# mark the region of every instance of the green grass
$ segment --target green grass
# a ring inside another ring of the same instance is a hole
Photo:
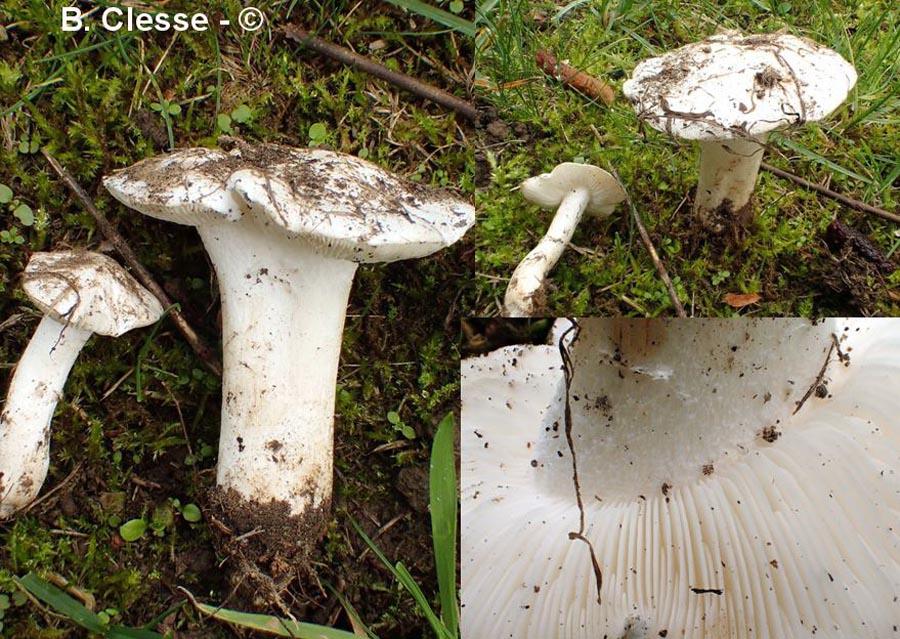
[[[363,157],[413,179],[470,194],[473,166],[466,133],[452,114],[374,79],[308,52],[280,38],[275,27],[289,19],[331,41],[364,53],[384,64],[464,96],[471,51],[464,36],[388,4],[325,0],[256,3],[271,23],[250,36],[235,29],[161,34],[60,33],[60,1],[11,0],[0,7],[0,180],[0,243],[0,361],[4,388],[39,316],[18,288],[17,279],[32,251],[74,247],[108,251],[91,218],[68,193],[37,150],[44,146],[59,159],[113,221],[146,266],[180,304],[189,321],[210,344],[219,343],[217,290],[203,249],[193,229],[161,223],[122,209],[100,187],[101,175],[172,147],[212,145],[222,131],[256,141],[325,146]],[[50,473],[43,492],[56,491],[28,513],[0,525],[0,605],[0,638],[84,637],[81,630],[43,608],[16,599],[15,578],[32,572],[61,575],[73,587],[92,595],[98,611],[116,610],[115,624],[139,628],[184,598],[180,585],[206,600],[251,605],[233,598],[212,538],[205,492],[213,483],[221,397],[219,382],[195,356],[169,322],[155,331],[137,331],[117,340],[94,338],[80,355],[54,419]],[[364,548],[347,521],[354,516],[393,561],[403,560],[433,607],[441,601],[430,548],[432,535],[427,511],[413,508],[415,487],[398,489],[401,474],[427,470],[431,443],[439,418],[456,407],[459,358],[444,322],[457,315],[456,290],[469,268],[460,252],[450,251],[421,261],[360,267],[351,296],[337,389],[335,510],[315,568],[336,586],[337,595],[294,582],[283,596],[303,620],[348,628],[337,594],[356,607],[373,629],[384,636],[421,636],[428,628],[409,595],[379,565],[358,559]],[[231,636],[228,630],[185,606],[169,622],[172,629],[213,638]],[[235,0],[214,0],[202,6],[207,15],[235,19],[243,4]],[[196,3],[174,2],[166,10],[197,10]],[[262,603],[257,612],[284,612]],[[191,503],[201,508],[202,521],[195,520]],[[23,203],[34,213],[13,215]],[[403,430],[387,417],[395,412]],[[448,292],[436,301],[434,290]]]
[[[480,5],[477,59],[479,99],[494,106],[510,131],[504,138],[485,133],[480,143],[477,201],[479,219],[475,290],[469,301],[472,315],[497,313],[510,273],[545,231],[551,214],[525,202],[515,189],[524,178],[546,172],[562,161],[582,161],[617,169],[636,204],[689,314],[730,315],[740,312],[764,315],[898,314],[897,273],[885,277],[858,260],[853,265],[827,250],[821,235],[835,217],[865,233],[883,253],[897,249],[894,226],[809,193],[791,183],[762,172],[756,192],[757,220],[746,240],[737,243],[709,238],[691,224],[689,195],[696,184],[698,149],[640,124],[622,93],[611,107],[566,88],[537,69],[534,59],[537,50],[546,48],[567,62],[620,88],[638,61],[713,34],[719,26],[751,32],[785,31],[809,37],[840,52],[857,67],[860,80],[843,107],[821,123],[773,136],[765,161],[868,203],[897,212],[900,144],[900,17],[889,0],[859,3],[829,2],[699,1],[694,3],[613,1],[555,3],[490,0]],[[583,221],[573,240],[577,250],[569,249],[552,273],[545,314],[673,314],[672,306],[624,206],[607,221]],[[761,302],[737,312],[722,301],[726,293],[760,293]]]

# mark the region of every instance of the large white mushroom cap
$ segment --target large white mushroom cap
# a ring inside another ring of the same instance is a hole
[[[692,478],[629,497],[605,495],[597,483],[617,472],[606,458],[575,443],[584,505],[584,537],[591,542],[603,580],[600,589],[587,543],[570,536],[581,527],[568,450],[564,443],[555,448],[545,443],[565,439],[563,359],[557,346],[506,347],[484,357],[465,360],[462,366],[462,638],[654,638],[720,639],[883,638],[893,636],[900,621],[900,425],[896,417],[900,412],[900,323],[894,320],[854,321],[840,324],[841,348],[851,356],[847,368],[834,358],[823,377],[825,397],[811,396],[797,413],[780,421],[777,438],[758,438],[694,471]]]
[[[219,221],[235,221],[246,215],[255,216],[260,225],[282,228],[287,236],[305,239],[325,254],[357,262],[386,262],[426,256],[457,241],[474,223],[474,207],[440,190],[408,181],[369,162],[348,155],[320,149],[303,149],[271,144],[253,145],[238,143],[229,151],[191,148],[148,159],[104,178],[104,185],[121,202],[148,215],[173,222],[198,226]]]
[[[823,119],[842,103],[858,78],[854,67],[837,53],[806,38],[780,33],[743,36],[735,31],[727,31],[638,63],[629,81],[623,84],[623,92],[633,104],[640,118],[655,128],[676,137],[695,140],[709,140],[756,137],[777,129]]]
[[[56,251],[34,253],[28,263],[23,275],[23,289],[30,299],[43,313],[51,316],[62,324],[69,324],[93,333],[117,337],[133,329],[153,324],[162,316],[163,310],[158,300],[123,269],[117,262],[103,254],[87,251]]]

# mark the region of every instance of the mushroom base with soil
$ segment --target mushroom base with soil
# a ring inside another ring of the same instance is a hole
[[[754,216],[752,197],[764,153],[765,135],[757,139],[744,139],[738,138],[722,141],[701,141],[699,179],[694,200],[694,213],[704,228],[717,234],[732,228],[744,228],[750,225]]]

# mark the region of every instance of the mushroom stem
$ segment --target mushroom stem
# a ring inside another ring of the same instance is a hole
[[[357,263],[317,254],[269,227],[250,229],[254,222],[242,220],[200,226],[199,231],[217,273],[222,301],[224,379],[217,484],[227,492],[233,488],[242,499],[264,506],[274,501],[288,504],[288,514],[312,517],[311,509],[328,511],[332,490],[333,426],[335,387],[347,301]]]
[[[721,141],[704,141],[700,143],[700,174],[694,202],[694,211],[703,226],[713,232],[720,233],[730,226],[746,226],[753,218],[753,210],[750,200],[757,181],[757,177],[764,152],[764,145],[768,136],[764,134],[749,138],[737,138]]]
[[[50,431],[53,414],[72,366],[92,332],[75,326],[64,324],[45,314],[16,366],[0,419],[0,518],[7,518],[34,500],[41,488],[48,472]]]
[[[519,264],[512,275],[504,298],[504,315],[514,317],[530,317],[535,311],[535,296],[543,287],[548,273],[555,265],[573,236],[574,231],[581,219],[588,204],[589,196],[587,189],[575,189],[565,196],[560,204],[547,232],[540,241]]]

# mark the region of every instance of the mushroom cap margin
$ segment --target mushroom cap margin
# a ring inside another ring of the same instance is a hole
[[[198,147],[182,149],[166,154],[147,158],[103,178],[103,185],[114,197],[127,206],[151,217],[174,223],[195,226],[221,221],[238,221],[243,213],[239,204],[227,188],[228,178],[238,165],[236,158],[222,150]]]
[[[153,324],[163,315],[163,308],[158,300],[112,259],[105,255],[89,251],[35,252],[24,269],[22,286],[27,296],[44,313],[63,323],[70,323],[79,328],[104,335],[117,337],[133,329]]]
[[[425,256],[458,241],[474,222],[474,206],[442,191],[411,182],[355,156],[319,149],[302,149],[272,144],[252,145],[237,141],[230,151],[199,148],[184,149],[142,161],[104,178],[104,185],[120,202],[145,214],[168,221],[197,226],[214,222],[237,221],[249,213],[255,215],[261,224],[279,226],[292,236],[308,239],[319,252],[357,262],[386,262]]]

